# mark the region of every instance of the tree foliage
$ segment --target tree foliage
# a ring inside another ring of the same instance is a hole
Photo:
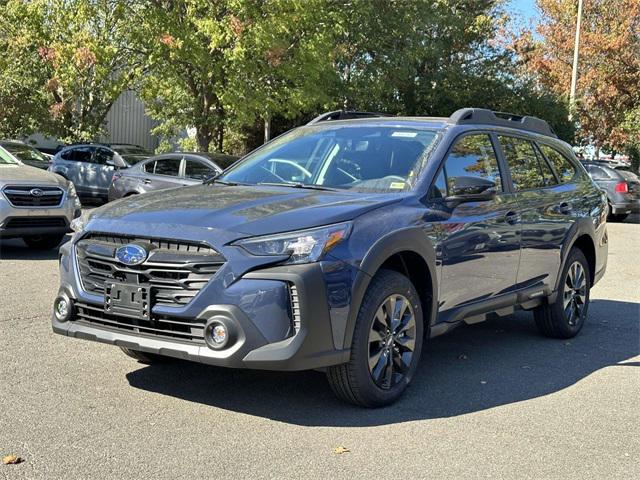
[[[327,30],[316,19],[318,12],[322,12],[323,0],[277,0],[269,3],[256,0],[227,0],[215,2],[158,0],[149,2],[141,16],[140,45],[148,62],[148,73],[144,76],[142,92],[152,115],[162,121],[157,132],[169,135],[186,126],[195,126],[199,148],[206,151],[214,139],[217,148],[222,151],[224,126],[242,124],[259,117],[275,115],[291,116],[323,100],[326,73],[331,71]]]
[[[577,84],[577,118],[581,138],[591,141],[598,147],[624,148],[629,137],[623,126],[626,114],[640,103],[640,3],[636,0],[589,0],[584,2],[580,44],[579,74]],[[567,99],[569,95],[577,13],[577,2],[570,0],[538,0],[538,5],[544,16],[535,33],[526,31],[514,45],[527,69],[542,87]]]
[[[121,0],[35,0],[27,2],[20,0],[8,0],[1,10],[0,21],[4,41],[1,47],[3,56],[11,59],[11,65],[1,70],[0,91],[15,85],[20,88],[14,94],[3,97],[3,105],[24,105],[22,126],[14,129],[27,134],[36,127],[44,133],[56,136],[65,141],[84,141],[94,139],[102,130],[105,118],[112,104],[131,83],[140,71],[140,59],[130,52],[129,43],[131,24],[129,15],[137,3]]]

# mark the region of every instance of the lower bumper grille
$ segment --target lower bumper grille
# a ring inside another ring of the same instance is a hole
[[[157,318],[149,320],[137,319],[106,313],[102,307],[88,304],[76,303],[77,313],[77,321],[89,325],[119,331],[123,333],[131,333],[153,337],[157,337],[190,343],[204,344],[204,322],[190,322],[182,319],[166,318]]]
[[[30,228],[47,228],[66,227],[67,225],[66,217],[14,217],[6,221],[5,229]]]

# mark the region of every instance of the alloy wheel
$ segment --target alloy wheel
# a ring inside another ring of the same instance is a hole
[[[576,261],[571,264],[567,272],[563,296],[563,305],[565,318],[570,326],[574,326],[580,321],[586,305],[586,298],[587,290],[585,270],[580,262]]]
[[[386,390],[391,388],[403,379],[408,372],[410,368],[416,344],[416,322],[414,310],[410,302],[404,295],[394,294],[386,298],[377,311],[372,324],[369,335],[369,350],[368,355],[369,370],[372,378],[377,386]]]

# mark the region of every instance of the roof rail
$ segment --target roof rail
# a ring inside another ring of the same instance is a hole
[[[546,121],[536,117],[530,116],[524,116],[502,112],[495,112],[487,109],[475,108],[463,108],[454,112],[449,118],[449,123],[457,125],[470,124],[479,124],[499,126],[514,128],[540,134],[557,138],[557,136]]]
[[[309,125],[313,125],[324,121],[339,120],[373,117],[390,117],[395,115],[382,113],[372,112],[348,111],[342,110],[333,111],[324,113],[318,116],[306,124]]]

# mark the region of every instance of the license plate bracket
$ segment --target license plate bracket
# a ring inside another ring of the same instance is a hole
[[[134,318],[150,320],[150,290],[148,286],[121,283],[117,282],[105,282],[104,308],[105,312],[117,315],[121,315]]]

